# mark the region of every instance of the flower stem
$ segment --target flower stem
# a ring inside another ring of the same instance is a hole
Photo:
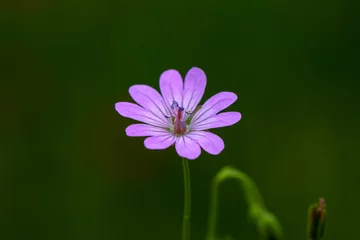
[[[217,239],[217,231],[216,227],[217,223],[218,207],[218,200],[219,198],[218,193],[219,185],[224,181],[229,179],[233,179],[238,181],[239,185],[243,191],[249,208],[249,216],[252,221],[256,224],[259,230],[262,239],[280,239],[281,235],[281,228],[280,224],[274,215],[268,211],[265,207],[263,200],[260,193],[252,179],[244,173],[230,166],[227,166],[220,170],[213,180],[212,187],[211,203],[208,221],[208,227],[207,240],[213,240]]]
[[[190,238],[190,225],[191,205],[191,190],[190,173],[189,164],[187,159],[183,158],[182,159],[183,170],[184,178],[184,213],[183,217],[182,236],[182,240],[189,240]]]
[[[219,181],[215,180],[217,179],[215,177],[212,184],[211,204],[210,208],[210,212],[208,220],[208,227],[207,240],[215,240],[216,232],[217,215],[218,211],[218,187]]]

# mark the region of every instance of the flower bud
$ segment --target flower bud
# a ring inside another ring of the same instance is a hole
[[[314,204],[309,207],[308,216],[308,227],[307,231],[308,239],[311,240],[318,240],[322,238],[324,234],[325,227],[326,221],[326,211],[325,207],[326,207],[324,198],[320,198],[318,202]]]

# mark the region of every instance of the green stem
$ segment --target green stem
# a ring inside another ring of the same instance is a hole
[[[207,240],[215,240],[217,237],[216,224],[217,226],[218,204],[218,190],[220,183],[224,181],[229,179],[233,179],[237,180],[240,186],[244,193],[247,203],[249,207],[249,214],[250,218],[258,227],[262,235],[267,236],[266,239],[269,239],[269,237],[274,237],[274,239],[279,239],[281,235],[281,227],[276,218],[269,212],[265,208],[263,200],[260,193],[252,179],[244,173],[230,166],[226,166],[218,172],[213,181],[212,186],[211,202],[208,223],[208,227]]]
[[[216,224],[218,209],[218,185],[219,183],[215,177],[212,184],[211,204],[210,208],[210,212],[208,220],[208,230],[207,239],[210,240],[214,240],[214,239],[216,232]]]
[[[184,178],[184,213],[183,217],[182,236],[182,240],[189,240],[190,238],[190,226],[191,206],[191,190],[190,173],[189,164],[187,159],[183,158],[182,159],[183,170]]]

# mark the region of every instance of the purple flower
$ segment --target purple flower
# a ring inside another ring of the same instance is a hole
[[[146,148],[155,150],[167,148],[174,144],[177,152],[180,156],[192,160],[198,158],[201,152],[200,147],[210,154],[217,155],[224,149],[224,142],[220,137],[205,130],[233,125],[241,119],[241,114],[238,112],[228,112],[218,113],[237,101],[237,95],[231,92],[221,92],[213,96],[209,99],[201,106],[198,105],[204,93],[206,85],[206,75],[201,69],[193,67],[186,74],[184,84],[181,76],[177,70],[168,70],[162,73],[160,77],[160,88],[162,96],[152,87],[145,85],[134,85],[130,87],[129,92],[131,96],[139,105],[127,102],[119,102],[115,104],[115,108],[120,115],[145,123],[146,124],[132,124],[126,128],[126,132],[127,136],[136,137],[147,137],[144,142]]]

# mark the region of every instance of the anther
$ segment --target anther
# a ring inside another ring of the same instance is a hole
[[[178,107],[179,105],[174,99],[171,105],[172,110],[173,109]]]

